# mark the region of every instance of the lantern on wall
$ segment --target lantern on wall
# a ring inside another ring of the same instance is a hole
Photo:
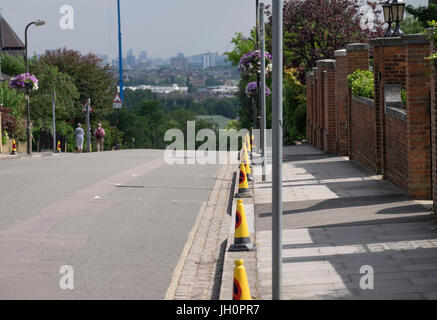
[[[390,7],[391,15],[393,19],[394,22],[396,22],[396,28],[392,35],[393,36],[400,36],[400,22],[402,22],[404,15],[405,5],[406,4],[401,1],[403,0],[393,0]]]
[[[390,1],[388,0],[382,5],[383,8],[384,20],[388,25],[387,31],[384,36],[385,37],[390,37],[392,33],[391,24],[393,23],[393,19],[391,13],[391,8]]]

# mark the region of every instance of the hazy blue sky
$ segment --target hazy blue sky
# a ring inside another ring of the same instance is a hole
[[[146,50],[150,56],[158,56],[165,57],[174,56],[178,52],[182,52],[188,55],[209,51],[222,53],[232,48],[230,41],[236,31],[247,33],[255,23],[255,0],[121,0],[123,44],[124,52],[133,47],[135,55],[142,50]],[[20,37],[24,40],[24,28],[27,23],[42,18],[47,24],[41,27],[32,26],[29,32],[29,52],[41,53],[46,49],[52,49],[65,46],[87,52],[91,51],[101,54],[111,54],[113,59],[117,57],[117,29],[116,0],[1,0],[0,5],[2,13]],[[74,10],[74,30],[62,30],[59,25],[61,16],[60,9],[64,5],[71,5]],[[405,2],[416,5],[421,4],[427,4],[427,0],[410,0]],[[270,4],[272,0],[266,0],[265,4]]]

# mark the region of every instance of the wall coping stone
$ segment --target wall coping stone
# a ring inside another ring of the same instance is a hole
[[[314,72],[312,71],[308,71],[310,72],[306,72],[306,76],[308,77],[312,77],[314,74]]]
[[[422,34],[410,34],[408,35],[404,35],[401,37],[405,45],[406,44],[429,44],[430,42],[431,41]]]
[[[335,57],[342,56],[346,56],[347,54],[347,50],[345,49],[342,49],[334,51],[334,55]]]
[[[366,105],[370,107],[375,107],[375,103],[373,99],[368,98],[360,96],[352,95],[352,100],[354,100],[358,102]]]
[[[369,42],[372,47],[382,47],[397,46],[401,46],[411,44],[429,44],[429,41],[430,42],[428,38],[422,34],[411,34],[407,35],[403,35],[399,37],[381,37],[370,40]]]
[[[358,51],[369,50],[370,47],[369,44],[361,43],[354,43],[350,44],[347,44],[346,46],[346,50],[349,51]]]
[[[333,59],[322,59],[324,60],[320,60],[316,61],[317,66],[319,67],[330,68],[334,68],[335,66],[335,60]]]
[[[385,108],[385,112],[386,114],[391,116],[402,121],[406,121],[407,117],[407,110],[404,108],[395,107],[391,106],[386,106]]]

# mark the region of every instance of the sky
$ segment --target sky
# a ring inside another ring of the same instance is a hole
[[[120,0],[122,17],[123,53],[132,48],[136,56],[145,49],[150,57],[171,57],[182,51],[186,56],[207,52],[208,51],[222,53],[233,48],[230,42],[236,32],[243,32],[246,36],[255,24],[255,0]],[[40,19],[46,21],[46,25],[39,27],[33,26],[28,30],[29,53],[42,53],[47,49],[55,49],[61,47],[79,50],[84,53],[93,52],[99,54],[109,54],[112,59],[118,58],[117,0],[1,0],[0,5],[2,14],[23,41],[26,23]],[[66,29],[66,12],[61,13],[60,10],[64,5],[68,5],[74,10],[73,29]],[[405,3],[416,5],[426,5],[429,0],[409,0]],[[265,4],[271,4],[271,0],[265,0]]]

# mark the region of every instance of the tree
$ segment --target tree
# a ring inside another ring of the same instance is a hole
[[[299,71],[299,79],[303,79],[305,71],[315,66],[316,60],[333,58],[335,50],[344,48],[346,44],[356,42],[366,42],[371,38],[382,35],[383,22],[377,17],[381,13],[377,6],[377,2],[366,0],[368,11],[364,12],[359,1],[351,0],[285,0],[283,10],[284,18],[284,58],[286,66],[294,68]],[[269,27],[265,30],[271,35],[271,12],[267,11],[269,18]],[[271,47],[270,39],[268,46]]]
[[[21,55],[13,56],[5,52],[4,52],[0,54],[1,72],[10,76],[15,76],[17,75],[25,72],[25,65],[23,57]]]
[[[437,5],[433,3],[430,3],[429,6],[421,6],[417,7],[417,8],[411,5],[407,5],[405,9],[407,13],[416,18],[421,24],[423,28],[427,28],[429,27],[428,22],[433,20],[437,20]]]
[[[301,84],[297,78],[297,70],[293,69],[286,69],[284,79],[284,144],[292,144],[294,141],[303,139],[305,137],[306,117],[306,106],[305,87]]]
[[[70,75],[60,72],[58,67],[47,64],[44,59],[40,59],[33,67],[33,72],[39,81],[39,89],[31,93],[31,118],[34,124],[35,128],[39,128],[50,129],[52,125],[52,101],[53,89],[56,93],[56,109],[57,131],[64,135],[68,134],[71,130],[65,125],[66,121],[73,123],[75,119],[83,117],[81,108],[76,107],[75,102],[79,97],[79,92],[74,83]]]
[[[81,108],[87,98],[91,98],[91,102],[93,109],[93,117],[98,118],[104,118],[108,116],[113,112],[112,107],[112,100],[117,90],[115,80],[108,65],[101,66],[102,60],[95,55],[90,53],[84,56],[80,52],[64,48],[51,51],[47,51],[41,58],[42,62],[52,66],[56,66],[60,72],[69,74],[79,92],[79,96],[75,101],[76,108]]]
[[[418,19],[413,16],[409,15],[408,14],[400,24],[400,28],[404,34],[414,34],[421,33],[425,31],[425,28],[422,23]]]
[[[254,44],[252,41],[244,37],[243,33],[239,32],[238,31],[232,39],[231,42],[234,46],[234,50],[227,52],[225,52],[224,55],[227,55],[227,59],[231,62],[233,66],[237,66],[242,56],[250,51],[255,49]],[[255,28],[253,28],[250,33],[251,38],[254,39],[256,38],[256,33]]]

